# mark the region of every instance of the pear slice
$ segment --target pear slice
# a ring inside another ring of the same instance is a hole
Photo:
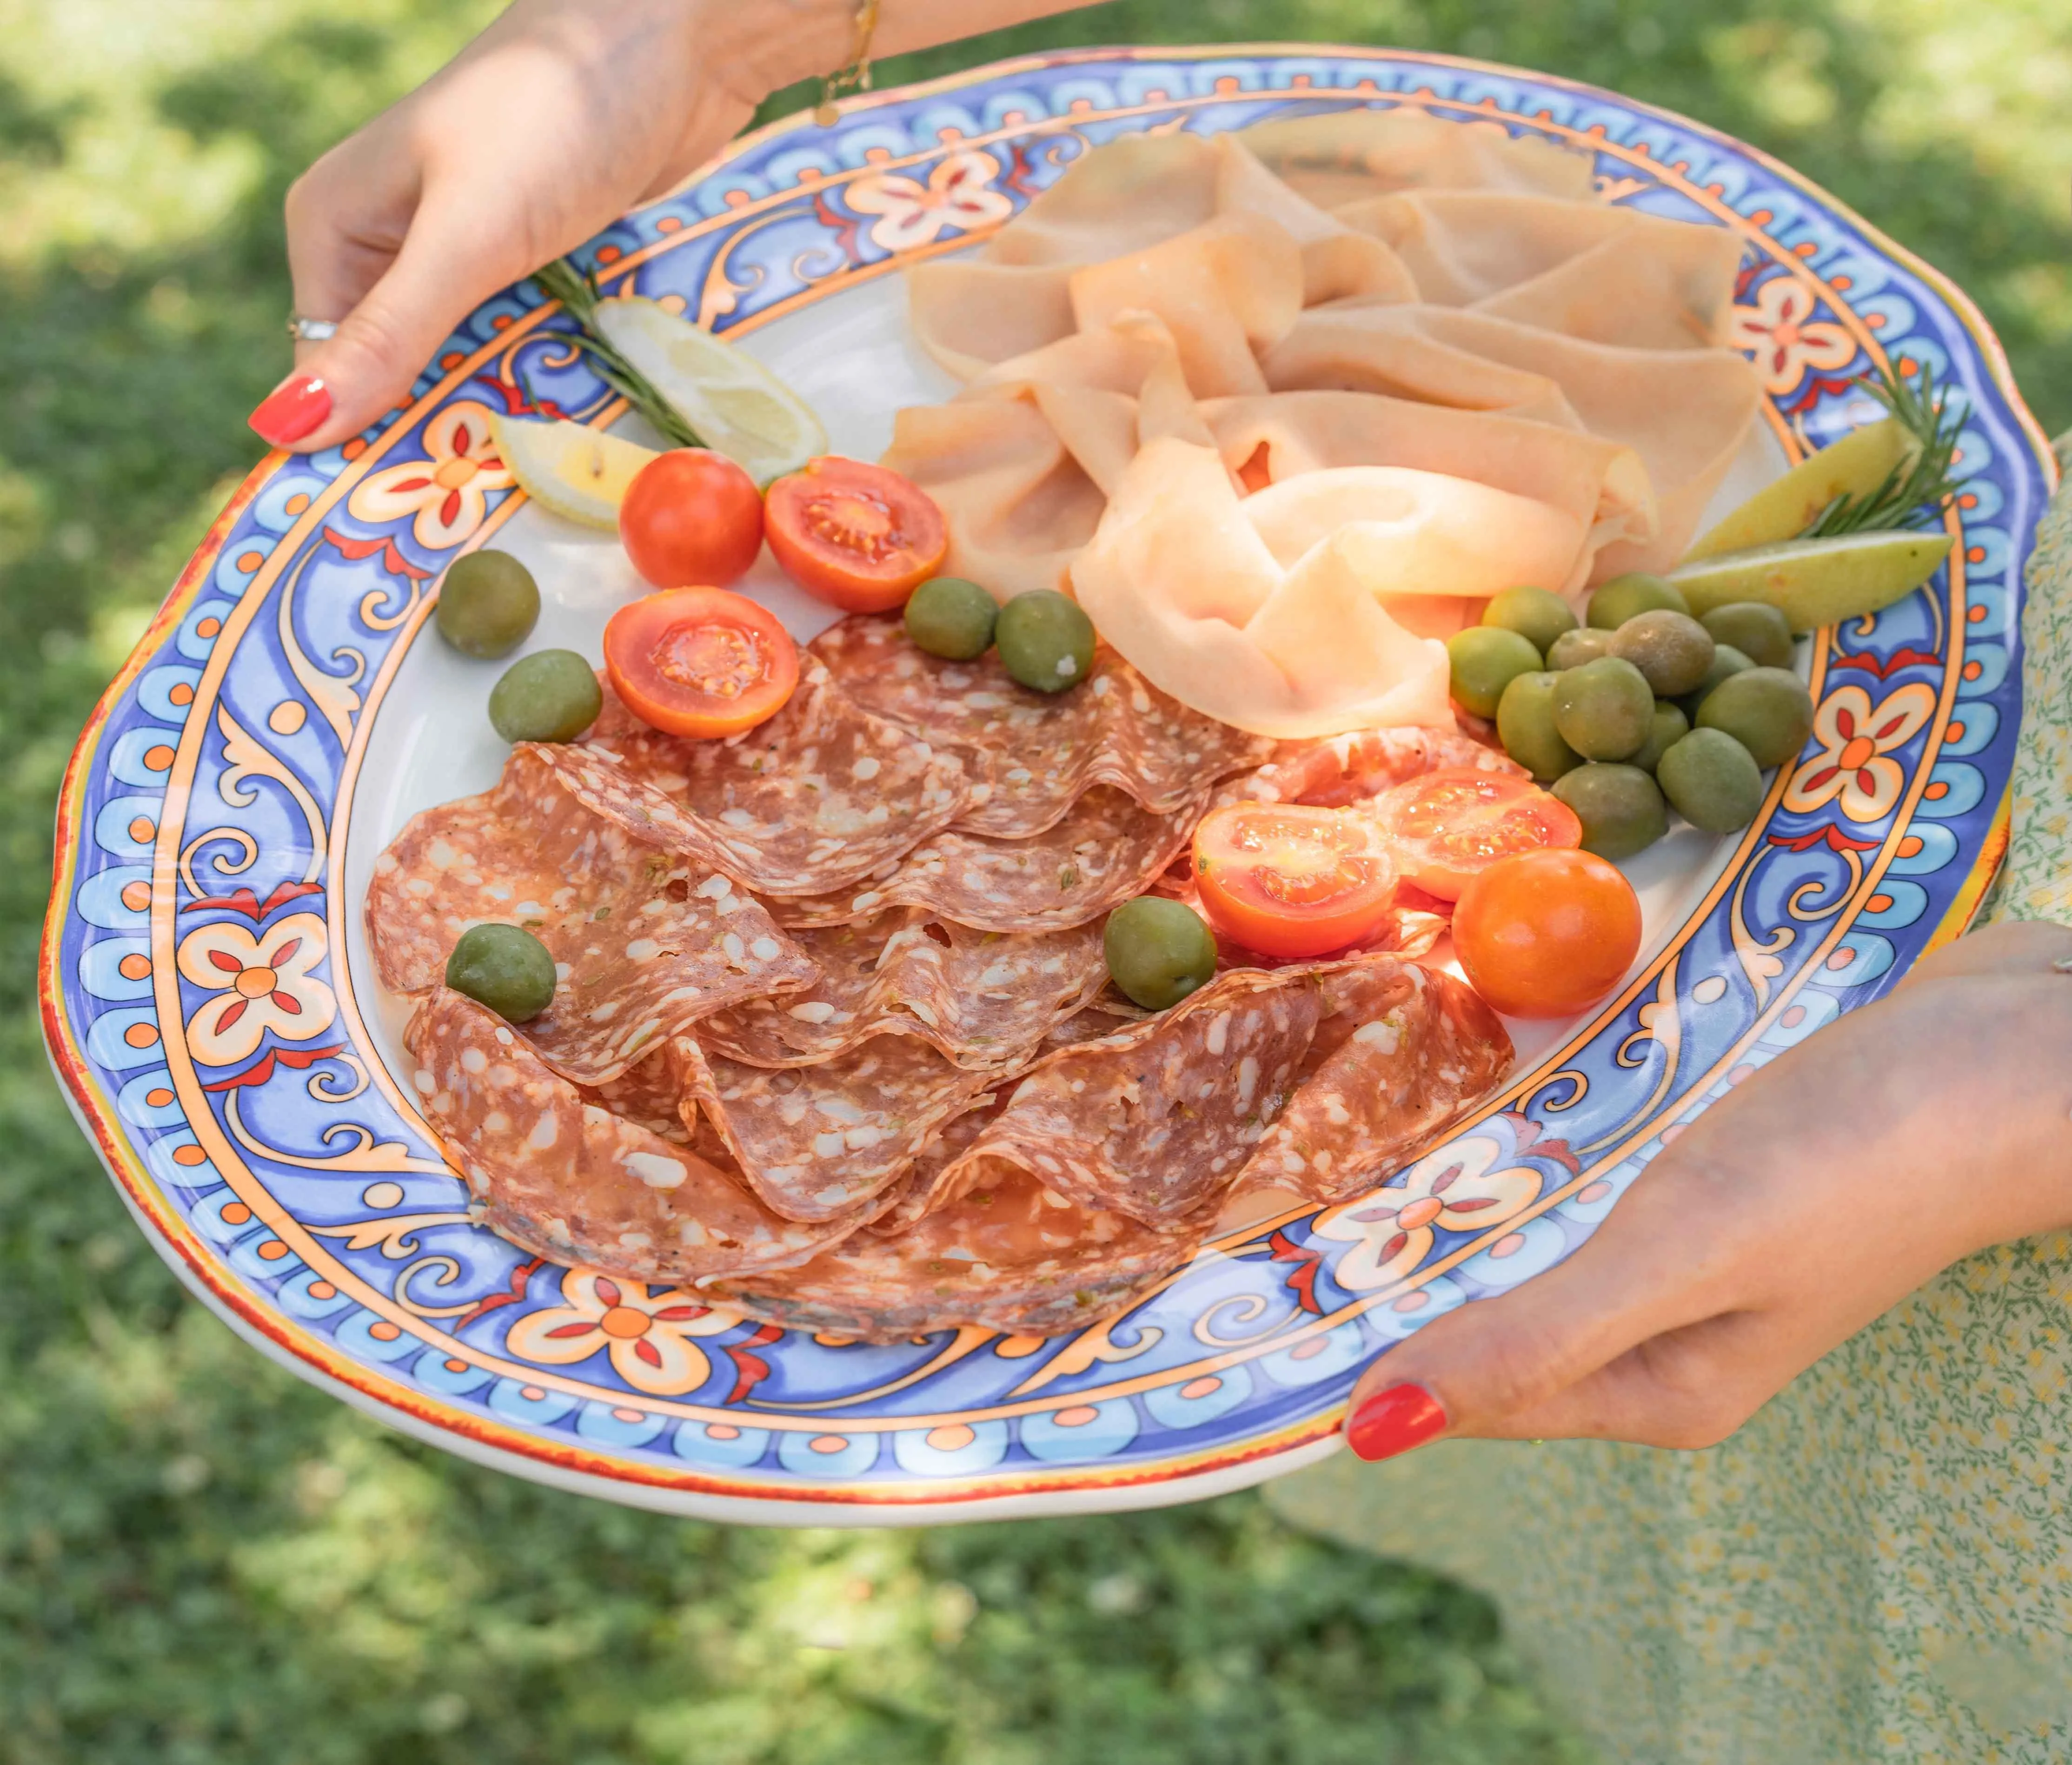
[[[586,525],[616,531],[620,503],[634,475],[657,455],[654,451],[571,421],[538,422],[493,416],[492,425],[500,455],[528,495],[553,512]]]
[[[599,300],[590,320],[599,335],[652,385],[709,446],[737,460],[761,486],[829,451],[826,431],[808,405],[750,354],[642,296]]]
[[[1797,538],[1839,496],[1869,496],[1917,449],[1917,440],[1905,426],[1889,418],[1856,430],[1815,453],[1742,504],[1691,546],[1686,562]]]
[[[1685,563],[1670,573],[1669,579],[1682,591],[1696,617],[1729,603],[1765,602],[1782,610],[1794,632],[1801,633],[1881,610],[1903,599],[1928,580],[1947,556],[1954,541],[1947,531],[1874,530],[1827,538],[1786,541]]]

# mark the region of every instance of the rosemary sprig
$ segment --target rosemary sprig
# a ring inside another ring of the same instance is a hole
[[[595,281],[565,258],[561,257],[536,270],[532,279],[547,298],[558,300],[581,329],[570,339],[590,354],[598,375],[620,394],[674,447],[704,447],[705,442],[648,381],[604,339],[594,323],[597,305],[603,297]]]
[[[1967,480],[1952,473],[1955,455],[1963,425],[1963,413],[1949,409],[1948,388],[1937,388],[1932,368],[1923,363],[1912,385],[1887,369],[1868,389],[1915,438],[1915,452],[1893,468],[1875,489],[1862,496],[1843,495],[1830,504],[1805,531],[1805,538],[1827,537],[1860,532],[1934,525],[1946,503]]]

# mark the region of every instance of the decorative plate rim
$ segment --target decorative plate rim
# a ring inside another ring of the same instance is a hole
[[[56,886],[39,958],[39,997],[47,1043],[70,1102],[128,1203],[161,1252],[192,1289],[246,1338],[295,1371],[413,1434],[505,1469],[624,1501],[736,1518],[821,1524],[843,1516],[875,1524],[953,1517],[972,1512],[1037,1512],[1185,1500],[1257,1480],[1333,1449],[1342,1401],[1260,1434],[1116,1467],[1085,1465],[896,1482],[775,1481],[774,1473],[732,1477],[708,1471],[645,1465],[610,1453],[543,1441],[539,1434],[467,1413],[454,1404],[437,1402],[376,1366],[346,1355],[327,1337],[297,1326],[237,1277],[171,1203],[121,1122],[69,1010],[63,957],[88,829],[84,820],[88,782],[109,722],[208,589],[224,547],[242,516],[281,472],[298,464],[298,457],[275,452],[253,468],[218,516],[131,656],[99,700],[72,754],[60,799]],[[1079,49],[1022,57],[850,101],[842,107],[844,123],[889,107],[1055,69],[1092,64],[1241,63],[1334,60],[1396,68],[1423,67],[1502,80],[1573,96],[1635,119],[1670,125],[1758,167],[1856,232],[1869,252],[1906,269],[1940,298],[1965,333],[2014,428],[2029,446],[2044,489],[2055,482],[2055,465],[2041,429],[2023,405],[1999,342],[1968,297],[1944,277],[1805,178],[1761,151],[1692,120],[1572,80],[1482,61],[1426,53],[1319,45],[1244,44],[1167,48]],[[1763,819],[1737,845],[1719,877],[1648,967],[1564,1044],[1451,1132],[1449,1142],[1546,1089],[1569,1058],[1590,1046],[1651,989],[1671,988],[1663,998],[1673,1006],[1675,961],[1729,888],[1742,883],[1792,772],[1785,767],[1771,790]],[[1352,87],[1278,87],[1248,92],[1220,88],[1142,108],[1178,114],[1223,102],[1366,99],[1474,113],[1572,138],[1614,158],[1635,158],[1634,153],[1604,137],[1602,128],[1582,132],[1556,122],[1550,110],[1509,112],[1489,98],[1478,105],[1442,97],[1427,87],[1398,91],[1370,82]],[[1923,755],[1906,782],[1907,797],[1853,895],[1857,905],[1839,913],[1816,955],[1829,951],[1859,918],[1868,890],[1882,876],[1912,818],[1951,721],[1964,629],[1956,614],[1967,606],[1962,546],[1950,575],[1946,628],[1951,647]],[[480,364],[540,323],[552,310],[540,307],[450,368],[434,376],[367,442],[362,457],[369,463],[412,432],[473,376]],[[2004,849],[2009,813],[2005,786],[1960,882],[1929,936],[1899,965],[1903,966],[1961,932],[1975,911]],[[347,812],[376,708],[430,603],[417,597],[397,623],[404,628],[367,683],[368,697],[344,745],[335,806]],[[1817,968],[1809,957],[1720,1056],[1712,1070],[1677,1090],[1677,1105],[1705,1098],[1722,1072],[1778,1022]],[[1627,1134],[1590,1150],[1600,1155],[1568,1187],[1541,1196],[1535,1209],[1515,1216],[1523,1225],[1581,1187],[1585,1177],[1644,1157],[1646,1145],[1662,1133],[1667,1116],[1642,1109]],[[664,204],[710,183],[732,166],[790,135],[817,138],[821,134],[807,117],[780,119],[730,144],[728,150],[662,200]],[[1767,245],[1784,269],[1804,278],[1812,273],[1713,194],[1710,198],[1685,179],[1682,192]],[[327,915],[335,928],[355,907],[343,899],[345,813],[335,822],[339,834],[325,859]],[[1137,113],[1123,106],[1116,110],[1061,113],[1027,121],[994,138],[1068,134],[1077,123]],[[177,881],[162,831],[153,845],[153,952],[169,945],[156,928],[175,891],[157,885]],[[1256,1223],[1217,1243],[1230,1248],[1316,1215],[1317,1209],[1301,1209]],[[367,1040],[341,957],[333,964],[339,1004],[357,1046]],[[1477,1253],[1484,1245],[1472,1238],[1434,1263],[1416,1266],[1420,1285]],[[875,1421],[847,1417],[846,1425],[876,1434],[912,1428],[939,1418],[900,1415]],[[627,275],[681,237],[657,242],[612,262],[608,278]],[[1881,364],[1887,358],[1877,339],[1843,303],[1835,303],[1866,352]],[[520,506],[523,494],[513,492],[466,543],[477,545]],[[1302,1328],[1319,1334],[1370,1308],[1371,1299],[1314,1319]],[[1799,440],[1766,399],[1764,408],[1791,457],[1798,456]],[[181,727],[180,754],[199,749],[198,719],[191,715]],[[866,267],[868,274],[881,274],[912,260],[913,254],[886,257]],[[341,504],[348,479],[365,476],[343,471],[325,488]],[[1825,647],[1815,664],[1814,689],[1819,696],[1830,663]],[[780,303],[739,321],[743,330],[787,310]],[[950,149],[939,143],[910,157],[914,163],[939,158]],[[757,1427],[784,1428],[784,1417],[764,1412],[754,1417]],[[603,405],[587,419],[602,425],[619,413],[616,405]],[[713,1406],[648,1403],[648,1407],[678,1413]],[[953,249],[971,242],[968,233],[939,242],[934,249]],[[283,566],[298,549],[291,535],[279,550]],[[392,1087],[377,1060],[370,1063],[375,1083]],[[222,647],[220,685],[235,643]],[[160,818],[168,829],[179,824],[169,812]],[[1651,164],[1654,176],[1668,183],[1664,168]],[[2018,634],[2009,633],[2008,648],[2018,654]],[[1951,527],[1962,537],[1962,523],[1953,512]],[[193,767],[171,763],[174,777]],[[253,598],[254,611],[273,590]],[[1281,1335],[1275,1343],[1284,1347],[1296,1336]],[[1659,1096],[1676,1075],[1673,1063]],[[699,222],[685,236],[710,230]],[[910,163],[887,158],[879,167]]]

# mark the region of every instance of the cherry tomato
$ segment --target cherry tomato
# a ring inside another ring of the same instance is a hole
[[[764,537],[763,500],[747,471],[727,456],[705,449],[688,448],[664,452],[641,468],[627,487],[619,508],[619,530],[623,545],[639,575],[660,588],[723,585],[738,580],[753,565]]]
[[[1297,958],[1326,954],[1355,944],[1377,928],[1391,911],[1396,877],[1388,852],[1363,819],[1342,811],[1299,805],[1240,804],[1215,810],[1201,822],[1194,838],[1194,867],[1202,908],[1215,929],[1235,944],[1268,956]]]
[[[615,693],[633,713],[656,729],[684,736],[705,738],[733,734],[763,722],[783,706],[796,685],[800,669],[797,648],[775,615],[751,599],[722,589],[700,586],[663,590],[623,606],[606,623],[603,644],[607,676]]]
[[[1612,864],[1593,854],[1568,849],[1545,849],[1501,858],[1470,878],[1459,899],[1453,921],[1453,948],[1469,980],[1494,1010],[1528,1018],[1568,1016],[1598,1002],[1622,980],[1641,946],[1642,912],[1632,887]]]
[[[771,484],[767,500],[767,533],[773,554],[793,581],[809,593],[849,612],[874,612],[900,607],[920,582],[938,574],[948,548],[948,529],[939,508],[925,492],[899,475],[882,467],[835,456],[823,456]]]
[[[1581,841],[1581,823],[1566,804],[1521,778],[1462,767],[1446,767],[1407,780],[1375,797],[1367,810],[1389,844],[1404,878],[1435,897],[1457,900],[1472,877],[1508,855],[1544,848],[1574,848]]]

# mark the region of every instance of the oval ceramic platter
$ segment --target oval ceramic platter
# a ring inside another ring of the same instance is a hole
[[[1162,1290],[1120,1319],[1052,1341],[967,1330],[881,1348],[779,1332],[670,1293],[541,1262],[466,1221],[464,1192],[409,1100],[396,1011],[366,965],[359,912],[372,858],[412,812],[492,782],[503,755],[482,709],[495,667],[462,662],[426,632],[440,571],[491,538],[532,565],[549,603],[532,643],[597,650],[603,618],[638,587],[615,542],[524,506],[490,438],[492,410],[612,422],[621,410],[529,284],[474,312],[384,423],[336,451],[267,459],[225,509],[84,732],[66,780],[41,982],[47,1041],[78,1113],[138,1219],[200,1297],[275,1358],[398,1427],[519,1474],[642,1505],[746,1521],[889,1522],[1156,1504],[1254,1483],[1327,1452],[1357,1371],[1426,1320],[1530,1278],[1581,1243],[1663,1141],[1735,1083],[1838,1014],[1876,998],[1975,911],[2000,854],[2018,705],[2020,570],[2053,471],[1985,324],[1959,291],[1782,166],[1696,124],[1577,84],[1445,58],[1342,50],[1102,51],[1032,59],[857,101],[825,130],[796,118],[746,138],[693,184],[615,225],[579,254],[615,290],[648,294],[738,336],[816,403],[841,452],[874,457],[898,408],[952,389],[906,338],[898,268],[982,239],[1092,144],[1139,130],[1227,130],[1295,109],[1394,105],[1590,150],[1612,200],[1734,230],[1746,241],[1734,327],[1765,376],[1767,421],[1724,501],[1876,413],[1856,380],[1874,365],[1931,366],[1967,410],[1952,566],[1906,603],[1805,645],[1816,731],[1744,836],[1667,841],[1634,869],[1649,918],[1644,956],[1603,1010],[1527,1047],[1509,1088],[1389,1186],[1357,1202],[1231,1228]],[[804,636],[828,615],[770,578],[759,587]]]

